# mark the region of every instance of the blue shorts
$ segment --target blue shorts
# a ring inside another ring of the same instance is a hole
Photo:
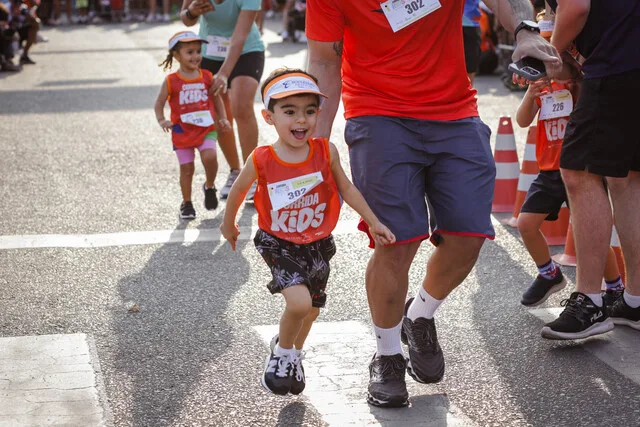
[[[432,229],[435,237],[441,237],[439,233],[494,238],[495,234],[491,221],[491,207],[493,198],[496,170],[490,146],[490,129],[477,117],[451,121],[435,121],[382,116],[363,116],[346,120],[345,141],[349,147],[352,176],[355,186],[360,190],[380,221],[391,229],[399,244],[429,238],[429,213],[426,197],[430,203],[435,225]],[[367,227],[358,227],[365,232]],[[434,244],[439,240],[432,238]]]

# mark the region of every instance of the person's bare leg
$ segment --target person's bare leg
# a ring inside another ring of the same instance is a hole
[[[286,302],[286,306],[280,320],[279,329],[278,345],[284,349],[292,349],[295,341],[301,330],[305,319],[312,310],[312,303],[310,294],[306,285],[297,285],[281,290]]]
[[[239,170],[241,167],[236,144],[235,134],[233,128],[233,117],[232,113],[229,95],[227,91],[222,97],[225,107],[227,118],[232,126],[231,130],[227,132],[218,132],[218,144],[230,168]]]
[[[428,260],[427,269],[427,273],[423,282],[423,288],[434,298],[440,300],[446,298],[449,294],[453,290],[464,281],[475,264],[485,240],[484,237],[450,235],[451,234],[443,234],[443,240]]]
[[[294,344],[296,349],[301,350],[307,338],[314,321],[316,320],[319,315],[320,311],[319,307],[312,307],[307,316],[303,320],[302,325],[295,339]]]
[[[218,168],[217,154],[215,149],[208,149],[204,150],[200,153],[202,163],[205,170],[206,179],[205,184],[208,189],[213,187]]]
[[[238,133],[242,153],[243,163],[258,145],[258,126],[254,108],[254,101],[259,83],[254,78],[246,76],[238,76],[232,80],[230,91],[231,107],[233,116],[237,123]]]
[[[630,172],[626,179],[616,178],[607,178],[615,215],[615,222],[625,260],[626,270],[627,290],[631,295],[640,296],[640,221],[638,221],[638,212],[640,212],[640,172]]]
[[[541,266],[548,262],[551,258],[549,247],[545,238],[540,229],[540,228],[548,214],[521,212],[518,217],[517,226],[523,241],[536,266]]]
[[[467,73],[471,84],[472,87],[474,83],[475,74],[477,73]]]
[[[180,167],[180,185],[183,198],[184,201],[191,201],[192,193],[192,182],[195,169],[194,163],[192,161],[191,163],[181,164]]]
[[[608,195],[602,182],[602,177],[585,171],[562,169],[562,176],[566,187],[571,209],[573,233],[575,243],[577,263],[576,274],[576,290],[585,294],[600,294],[601,282],[604,273],[612,226],[612,214]]]
[[[608,251],[606,262],[604,276],[605,281],[612,281],[617,279],[620,275],[619,266],[618,268],[617,259],[613,248],[609,248],[609,253]]]

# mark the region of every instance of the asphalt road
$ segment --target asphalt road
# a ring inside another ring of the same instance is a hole
[[[202,167],[197,164],[193,190],[198,219],[187,224],[177,221],[179,203],[178,168],[167,137],[156,124],[152,106],[164,74],[157,65],[165,56],[167,39],[182,26],[176,23],[61,27],[45,31],[51,42],[33,47],[32,58],[38,63],[17,74],[0,74],[0,338],[85,333],[96,350],[93,363],[103,398],[104,423],[119,426],[162,426],[337,425],[620,426],[640,426],[640,334],[619,328],[606,336],[579,342],[550,342],[539,338],[544,313],[528,311],[519,304],[520,295],[537,273],[515,231],[496,223],[497,240],[486,243],[472,273],[441,307],[435,320],[448,367],[442,383],[423,386],[407,379],[412,397],[410,409],[388,411],[370,410],[364,403],[368,361],[374,344],[367,332],[370,324],[363,279],[370,252],[362,235],[348,227],[357,215],[344,208],[328,292],[329,302],[311,336],[316,340],[305,365],[310,372],[326,358],[349,353],[354,356],[332,359],[310,379],[309,392],[297,397],[277,397],[264,392],[259,382],[269,334],[278,321],[283,299],[270,296],[264,286],[269,272],[249,239],[249,228],[257,222],[253,207],[243,207],[238,221],[245,232],[235,254],[216,234],[225,204],[214,212],[204,211],[199,187],[204,178]],[[495,133],[500,115],[514,115],[521,94],[505,91],[496,75],[478,78],[480,114]],[[268,21],[264,37],[268,45],[266,73],[281,65],[304,66],[305,45],[278,42],[276,21]],[[432,246],[423,244],[411,271],[411,293],[419,286]],[[343,139],[344,120],[338,119],[332,135],[348,171],[347,152]],[[555,308],[572,291],[575,270],[564,269],[571,283],[542,307]],[[0,417],[8,408],[11,387],[4,387],[0,377]],[[353,378],[351,386],[317,386],[324,378]],[[274,130],[261,122],[261,145],[273,140]],[[85,244],[51,244],[61,236],[78,236]],[[323,329],[345,339],[336,340],[336,347],[324,346]],[[516,129],[519,154],[522,159],[526,130]],[[224,183],[228,169],[221,154],[218,187]],[[113,238],[112,244],[95,244],[102,236]],[[6,361],[0,365],[1,376],[12,368]]]

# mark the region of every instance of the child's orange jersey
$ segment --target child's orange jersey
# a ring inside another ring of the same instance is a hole
[[[262,146],[255,149],[252,155],[253,162],[258,176],[254,202],[258,215],[258,225],[260,229],[279,238],[297,244],[307,244],[328,237],[336,226],[340,212],[341,205],[339,193],[330,168],[330,149],[328,139],[312,138],[308,141],[310,149],[306,160],[299,163],[287,163],[278,158],[272,146]]]
[[[206,135],[215,129],[213,122],[214,113],[213,100],[208,91],[211,86],[213,77],[210,71],[200,69],[200,76],[195,79],[186,79],[177,72],[168,75],[166,79],[169,94],[168,99],[171,110],[172,134],[173,146],[179,149],[199,146],[203,143]]]
[[[575,102],[574,98],[566,84],[559,84],[552,81],[553,93],[550,93],[548,89],[545,89],[540,97],[536,98],[536,103],[540,109],[538,116],[536,142],[536,156],[538,164],[540,170],[547,171],[559,170],[560,166],[560,155],[566,129],[571,111]]]

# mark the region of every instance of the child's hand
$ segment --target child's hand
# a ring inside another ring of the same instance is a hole
[[[230,122],[226,119],[221,119],[217,120],[216,125],[217,130],[223,133],[229,132],[232,128]]]
[[[379,222],[378,222],[369,227],[369,232],[373,237],[376,244],[383,245],[389,245],[395,243],[396,239],[394,235],[386,226]]]
[[[235,224],[232,226],[227,225],[224,223],[219,227],[223,236],[231,245],[233,251],[237,250],[236,249],[236,243],[240,232],[237,225]]]
[[[549,82],[543,79],[535,81],[529,82],[529,86],[527,90],[527,95],[533,98],[538,98],[542,93],[545,88],[549,88],[550,84]]]
[[[165,133],[167,133],[171,131],[173,124],[170,120],[161,120],[163,121],[159,121],[159,124]]]

